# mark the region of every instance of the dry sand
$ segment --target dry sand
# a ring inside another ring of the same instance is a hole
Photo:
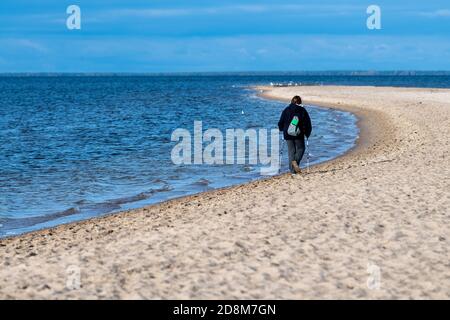
[[[142,209],[54,228],[0,241],[0,298],[46,298],[55,299],[78,298],[176,298],[222,299],[247,298],[251,299],[374,298],[450,298],[450,145],[450,90],[359,87],[292,87],[267,89],[266,95],[283,100],[299,93],[310,103],[333,106],[354,112],[360,117],[361,137],[357,148],[336,160],[314,167],[309,174],[294,177],[288,174],[266,180],[171,201]],[[77,267],[81,274],[81,287],[77,289],[66,284],[76,284]],[[378,267],[381,282],[373,282],[377,276]]]

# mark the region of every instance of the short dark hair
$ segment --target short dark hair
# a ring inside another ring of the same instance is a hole
[[[300,96],[294,96],[291,101],[291,103],[296,104],[302,104],[302,100]]]

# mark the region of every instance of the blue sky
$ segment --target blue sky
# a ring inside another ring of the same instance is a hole
[[[214,71],[387,70],[450,70],[450,4],[449,0],[409,1],[362,0],[329,1],[267,0],[257,1],[235,0],[222,1],[170,0],[105,1],[93,0],[0,0],[0,72],[171,72]],[[366,8],[372,4],[380,5],[382,12],[382,30],[368,30],[366,26]],[[66,26],[66,8],[73,3],[81,7],[82,30],[68,30]]]

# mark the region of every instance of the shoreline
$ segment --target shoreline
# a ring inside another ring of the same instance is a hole
[[[445,125],[450,113],[450,90],[438,89],[355,87],[303,87],[270,88],[270,97],[284,100],[298,92],[305,97],[305,103],[351,111],[359,118],[360,137],[355,148],[333,160],[315,165],[308,174],[292,177],[289,173],[176,199],[140,209],[125,211],[0,240],[0,256],[5,265],[0,271],[0,298],[60,298],[227,299],[402,298],[449,298],[450,277],[448,265],[449,225],[445,208],[449,207],[448,182],[449,169],[445,165],[448,154],[449,129]],[[81,288],[74,290],[65,289],[66,271],[69,265],[79,266],[83,275]],[[368,265],[379,266],[382,272],[382,287],[376,291],[367,287]]]

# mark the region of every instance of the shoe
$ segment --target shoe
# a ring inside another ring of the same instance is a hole
[[[296,161],[292,161],[292,168],[293,168],[295,173],[300,174],[301,172],[301,170]]]

